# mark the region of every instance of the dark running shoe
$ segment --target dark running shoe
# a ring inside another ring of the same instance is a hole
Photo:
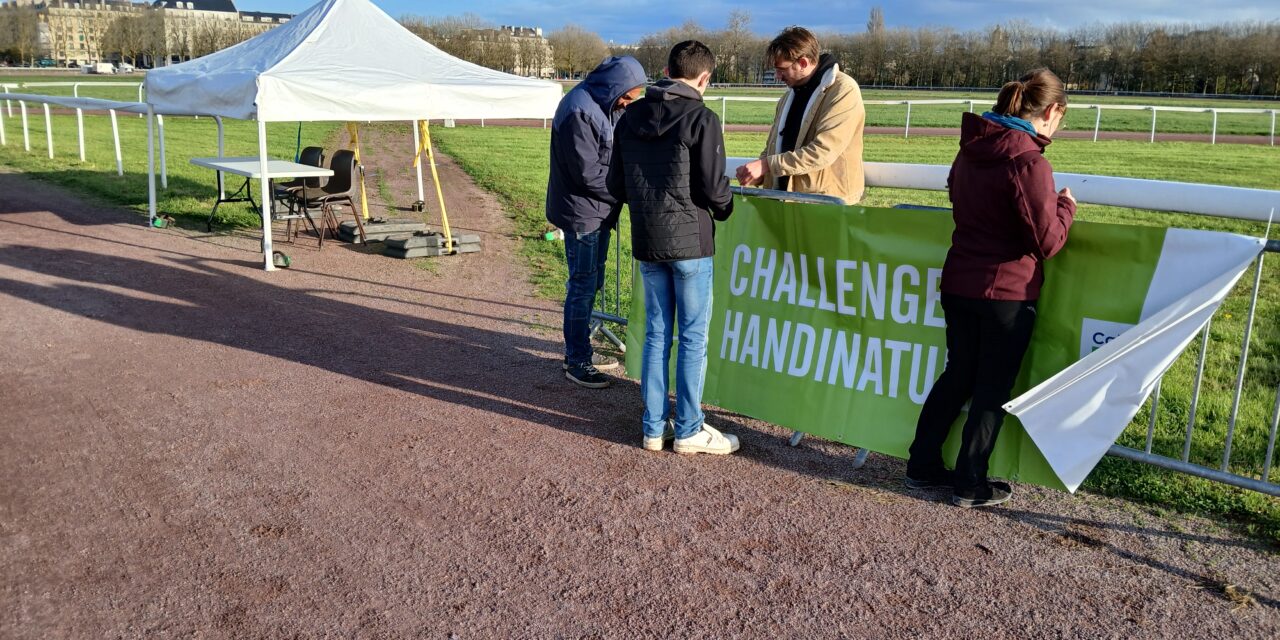
[[[909,473],[904,479],[904,483],[909,489],[920,490],[942,488],[952,488],[954,484],[954,471],[943,469],[942,470],[921,474],[913,475]]]
[[[565,371],[565,377],[569,380],[583,387],[595,389],[601,389],[610,386],[612,382],[610,378],[602,374],[592,364],[580,364],[569,366]]]
[[[1012,487],[1008,483],[1002,482],[990,482],[971,490],[957,491],[951,498],[952,504],[964,508],[970,508],[994,506],[1008,501],[1012,496]]]
[[[600,370],[609,370],[618,367],[620,363],[618,359],[601,353],[592,353],[591,365]],[[566,359],[562,363],[562,369],[567,371],[570,367]]]

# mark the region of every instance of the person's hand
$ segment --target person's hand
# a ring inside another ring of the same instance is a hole
[[[1077,204],[1076,198],[1073,195],[1070,189],[1065,187],[1058,192],[1060,196],[1064,196],[1068,199],[1074,204]]]
[[[764,165],[762,161],[758,159],[749,162],[739,167],[736,172],[736,177],[742,187],[753,185],[763,183]]]

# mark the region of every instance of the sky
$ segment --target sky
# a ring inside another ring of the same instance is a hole
[[[633,43],[642,36],[694,19],[707,28],[723,28],[727,14],[734,9],[748,10],[752,17],[751,31],[768,36],[793,23],[818,31],[863,32],[872,6],[883,6],[886,27],[948,27],[967,30],[1019,19],[1036,26],[1068,29],[1086,24],[1128,21],[1185,22],[1208,25],[1231,21],[1280,21],[1280,11],[1275,0],[1125,0],[1122,4],[1112,0],[1019,0],[1013,3],[990,0],[907,0],[856,2],[841,0],[814,1],[814,15],[803,15],[793,2],[750,0],[518,0],[500,1],[478,0],[372,0],[392,17],[411,15],[439,17],[472,13],[493,24],[542,27],[547,33],[568,24],[577,24],[600,34],[606,40],[621,44]],[[312,0],[236,0],[239,10],[299,13],[316,2]]]

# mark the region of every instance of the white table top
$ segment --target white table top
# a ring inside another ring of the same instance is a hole
[[[250,157],[217,157],[191,158],[190,164],[254,179],[262,179],[260,159],[256,156]],[[331,169],[276,159],[267,159],[267,178],[289,177],[293,178],[310,177],[327,177],[335,175]]]

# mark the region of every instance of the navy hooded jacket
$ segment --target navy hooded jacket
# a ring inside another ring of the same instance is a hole
[[[552,125],[550,145],[550,169],[546,200],[546,218],[554,225],[569,232],[586,233],[614,226],[622,205],[608,191],[606,181],[612,149],[614,127],[622,112],[611,108],[624,93],[645,84],[646,78],[642,65],[633,57],[609,57],[563,97],[558,106]]]

